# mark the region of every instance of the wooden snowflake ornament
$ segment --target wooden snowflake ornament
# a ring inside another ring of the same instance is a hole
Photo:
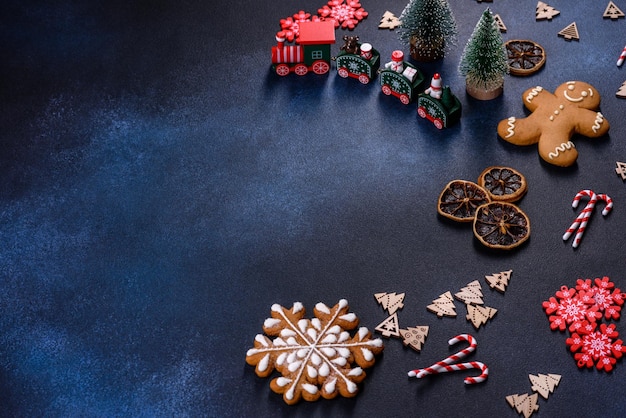
[[[613,1],[609,1],[609,2],[604,12],[603,17],[605,18],[609,18],[613,20],[617,20],[616,19],[625,17],[625,15],[622,11]]]
[[[400,333],[403,339],[403,344],[410,347],[419,352],[423,345],[428,334],[429,328],[428,326],[418,326],[416,327],[409,327],[406,329],[401,329]]]
[[[511,276],[512,270],[502,272],[493,274],[494,275],[486,275],[485,278],[491,289],[495,289],[502,293],[504,293],[509,282]]]
[[[397,313],[390,316],[382,322],[377,326],[376,325],[375,330],[381,333],[384,337],[388,337],[392,336],[396,337],[400,337],[400,333],[398,321]]]
[[[562,375],[554,374],[541,374],[535,375],[529,374],[529,378],[532,384],[531,389],[536,392],[540,394],[546,400],[551,392],[552,394],[559,383]]]
[[[543,2],[539,1],[536,8],[536,20],[550,20],[561,13],[553,7]]]
[[[393,315],[396,311],[404,307],[403,301],[405,296],[405,293],[396,294],[395,292],[392,293],[376,293],[374,296],[383,309],[387,310],[390,315]]]
[[[374,365],[376,355],[384,349],[382,339],[371,339],[371,334],[366,327],[360,327],[353,336],[349,331],[356,329],[359,322],[358,317],[349,311],[348,302],[344,298],[331,308],[320,302],[314,308],[314,319],[305,319],[305,310],[302,304],[296,301],[290,310],[275,303],[271,308],[271,317],[265,320],[263,329],[266,335],[259,334],[255,337],[254,346],[246,352],[246,362],[255,368],[256,374],[260,377],[267,377],[276,369],[282,376],[274,378],[270,383],[270,387],[275,393],[282,394],[286,404],[294,404],[303,399],[307,401],[316,401],[321,397],[331,399],[337,396],[352,397],[358,393],[358,385],[366,376],[364,369]]]
[[[537,403],[538,395],[535,393],[531,395],[527,394],[516,394],[507,396],[506,399],[510,406],[515,409],[518,413],[522,415],[526,418],[529,418],[534,412],[538,411],[539,407]]]
[[[466,304],[476,304],[483,305],[483,299],[482,290],[479,280],[474,281],[469,283],[458,292],[454,296],[458,299]]]
[[[439,317],[445,316],[454,317],[457,315],[456,312],[453,298],[451,293],[452,292],[448,291],[442,294],[429,305],[427,307],[428,310],[434,313]]]

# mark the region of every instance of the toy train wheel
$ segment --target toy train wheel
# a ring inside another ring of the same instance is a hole
[[[389,85],[385,85],[387,84],[383,85],[381,89],[384,94],[386,95],[390,95],[392,94],[392,90]]]
[[[433,121],[433,123],[436,128],[441,130],[444,127],[443,122],[441,119],[437,118],[436,117]]]
[[[359,74],[358,80],[363,84],[368,84],[370,80],[370,78],[365,74],[361,74],[360,76]]]
[[[418,115],[422,118],[426,118],[427,114],[427,113],[424,107],[423,106],[419,106],[417,110]]]
[[[312,67],[312,71],[316,74],[324,74],[328,72],[330,68],[330,66],[327,62],[323,61],[320,60],[313,63]]]
[[[349,73],[347,69],[343,67],[342,67],[338,69],[338,75],[343,78],[347,78],[349,75]]]
[[[294,71],[297,75],[302,76],[306,74],[307,74],[308,70],[307,66],[303,64],[298,64],[294,67]]]
[[[276,66],[275,71],[279,76],[285,76],[289,74],[290,72],[290,71],[289,67],[285,64],[280,64]]]
[[[401,94],[399,97],[400,101],[404,104],[406,105],[410,103],[410,99],[408,95],[404,94]]]

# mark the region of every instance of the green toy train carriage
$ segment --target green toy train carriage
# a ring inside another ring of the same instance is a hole
[[[448,86],[443,87],[441,99],[436,99],[425,93],[418,94],[417,105],[417,112],[419,116],[432,122],[437,129],[442,129],[455,123],[460,120],[462,108],[459,99],[453,94]]]
[[[356,48],[358,53],[351,53],[343,49],[337,56],[332,59],[336,61],[337,72],[340,77],[345,78],[349,77],[358,79],[363,84],[368,84],[372,78],[376,76],[380,63],[380,55],[378,51],[372,48],[371,44],[363,43]]]
[[[385,65],[385,69],[379,70],[380,76],[381,90],[386,95],[392,95],[399,98],[404,105],[408,104],[414,99],[417,94],[417,90],[424,80],[424,76],[418,68],[407,62],[402,61],[403,55],[401,51],[394,51],[392,55],[392,62]]]

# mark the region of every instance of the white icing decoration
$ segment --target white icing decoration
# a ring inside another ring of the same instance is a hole
[[[289,372],[294,372],[299,369],[302,363],[302,361],[296,361],[292,363],[290,363],[288,364],[288,368]]]
[[[331,335],[327,335],[321,342],[325,344],[330,344],[335,343],[337,342],[337,338],[336,335],[330,334]]]
[[[282,338],[278,337],[273,340],[273,344],[276,346],[286,346],[287,344]]]
[[[305,333],[307,328],[308,328],[308,322],[306,319],[302,319],[297,322],[298,327],[302,333]]]
[[[338,347],[337,350],[340,356],[347,358],[350,356],[351,352],[348,348],[342,347]]]
[[[368,342],[368,344],[377,347],[381,347],[383,346],[383,342],[382,339],[378,338],[379,339],[372,340]]]
[[[332,357],[336,355],[336,350],[330,347],[321,347],[320,350],[322,353],[328,357]]]
[[[319,354],[313,353],[311,357],[311,361],[315,366],[319,366],[322,362],[322,358],[318,355]]]
[[[308,348],[303,348],[297,351],[297,357],[299,358],[303,358],[308,354],[309,350]]]
[[[575,148],[574,144],[570,141],[566,142],[568,143],[563,143],[559,146],[555,148],[554,152],[550,152],[548,155],[550,159],[556,158],[559,154],[560,152],[564,152],[572,148]]]
[[[288,345],[298,345],[298,344],[297,340],[293,337],[289,337],[287,340]]]
[[[270,353],[266,354],[258,364],[258,366],[257,366],[259,371],[264,371],[268,369],[269,362],[270,358]]]
[[[549,118],[550,121],[553,121],[554,120],[554,116],[551,115]]]
[[[363,369],[361,367],[357,367],[353,369],[347,374],[350,376],[359,376],[363,373]]]
[[[272,318],[267,318],[264,322],[264,327],[267,328],[271,328],[276,325],[280,323],[281,321],[280,319]]]
[[[350,393],[354,393],[356,392],[358,388],[356,384],[354,382],[348,381],[347,384],[347,388]]]
[[[320,320],[317,318],[313,318],[312,320],[311,318],[311,323],[315,329],[320,330],[322,329],[322,325]]]
[[[273,304],[271,307],[271,311],[276,312],[282,312],[282,306],[278,304]]]
[[[317,338],[317,333],[315,329],[313,328],[311,328],[307,329],[307,331],[308,336],[313,340],[316,340]]]
[[[361,347],[362,354],[366,361],[371,361],[374,357],[373,352],[368,349],[363,347],[362,349]]]
[[[340,308],[344,308],[349,305],[348,304],[348,303],[346,299],[341,299],[338,303],[338,304]]]
[[[319,369],[319,375],[323,377],[327,377],[330,373],[330,369],[328,365],[329,364],[324,363]]]
[[[592,129],[595,134],[599,130],[604,119],[602,114],[599,112],[597,112],[593,127],[592,128]]]
[[[344,331],[339,335],[338,342],[344,342],[350,338],[350,334],[348,332]]]
[[[288,363],[292,363],[296,361],[296,356],[297,358],[296,352],[292,352],[288,354],[287,361]]]
[[[283,387],[289,384],[293,380],[283,377],[278,377],[276,380],[277,385],[281,387]]]
[[[295,302],[293,306],[292,311],[294,313],[300,312],[303,308],[303,304],[300,302]]]
[[[350,322],[354,322],[356,319],[357,318],[355,314],[353,313],[350,313],[340,316],[340,319],[345,320]]]
[[[280,333],[281,337],[287,338],[288,337],[293,337],[297,335],[296,332],[291,329],[285,328]]]
[[[326,331],[327,333],[332,334],[339,334],[341,331],[341,329],[338,325],[334,325]]]
[[[319,391],[318,390],[317,386],[311,384],[305,383],[303,385],[302,383],[302,388],[311,394],[315,394]]]
[[[360,327],[358,331],[358,334],[359,340],[362,340],[368,335],[369,331],[366,327]]]
[[[333,358],[332,363],[336,364],[340,366],[345,366],[347,363],[347,359],[346,359],[342,357],[338,357],[334,359]]]
[[[514,135],[515,134],[514,130],[515,128],[515,124],[516,118],[512,116],[508,118],[507,123],[508,127],[507,129],[507,133],[508,133],[505,138],[508,138]]]
[[[336,389],[336,379],[333,379],[324,385],[324,389],[326,392],[327,393],[334,393]]]
[[[282,352],[278,357],[277,356],[276,363],[277,365],[281,365],[283,364],[287,357],[287,353]]]
[[[292,400],[294,397],[295,386],[293,386],[285,393],[285,397],[289,400]]]
[[[324,304],[320,302],[318,303],[317,303],[315,307],[317,310],[327,314],[330,314],[330,309]]]
[[[535,96],[536,97],[543,89],[541,86],[537,86],[531,90],[526,98],[526,101],[531,102]]]
[[[307,372],[308,376],[312,378],[316,378],[318,373],[316,368],[315,368],[311,366],[307,365]]]
[[[257,334],[255,337],[255,341],[259,342],[261,344],[265,347],[269,347],[266,340],[264,336],[260,334]]]

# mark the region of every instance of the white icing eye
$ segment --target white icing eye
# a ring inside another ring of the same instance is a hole
[[[572,84],[571,84],[567,86],[568,90],[573,91],[575,88],[576,87]]]
[[[582,93],[581,91],[581,96],[585,97],[589,96],[588,95],[587,91],[583,91]]]

